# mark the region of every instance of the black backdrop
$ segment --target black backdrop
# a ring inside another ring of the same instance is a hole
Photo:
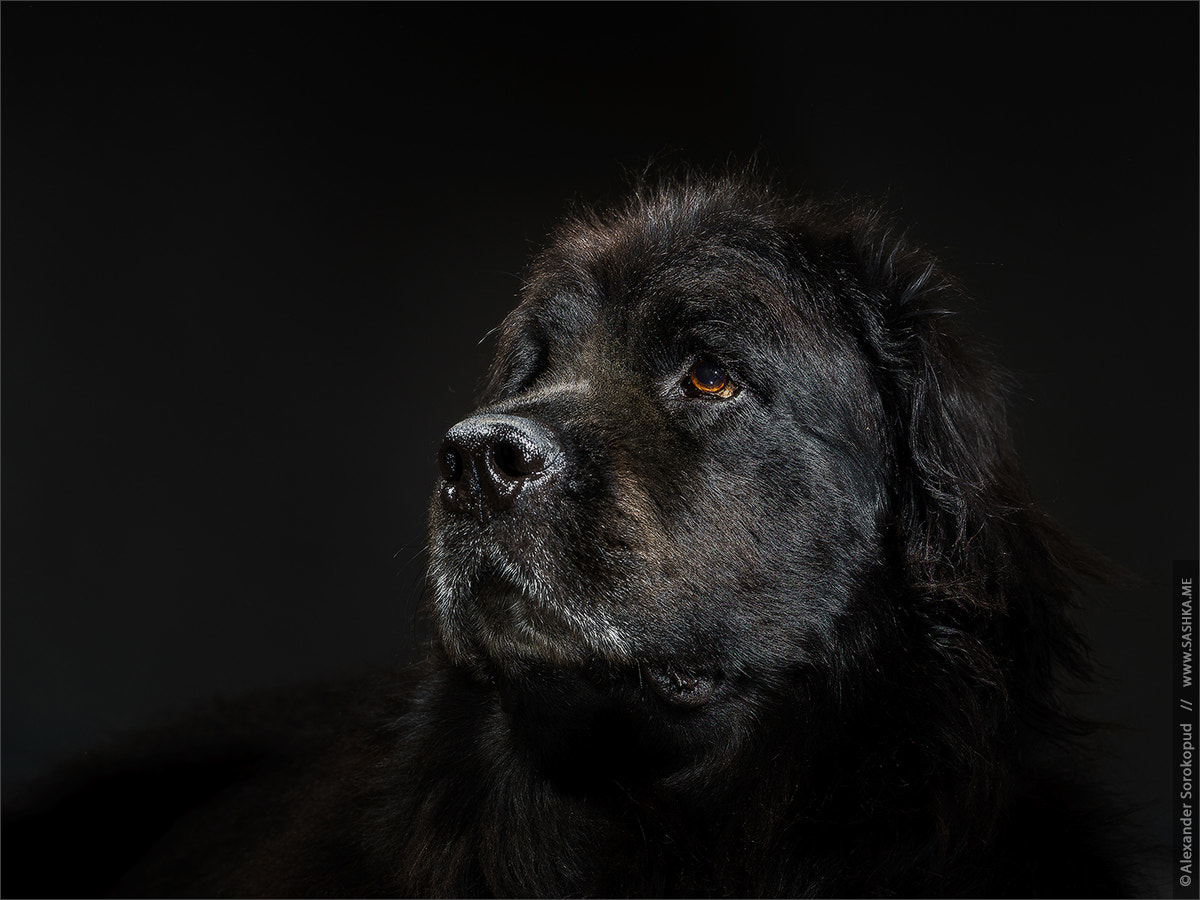
[[[424,515],[440,434],[470,407],[490,348],[484,337],[514,299],[523,262],[572,199],[611,201],[651,157],[706,165],[757,154],[792,189],[880,198],[969,285],[977,299],[963,317],[1022,378],[1013,418],[1028,475],[1043,503],[1081,537],[1147,579],[1134,590],[1098,590],[1086,623],[1111,682],[1084,706],[1130,728],[1114,737],[1110,772],[1144,806],[1143,821],[1164,841],[1170,828],[1170,560],[1197,556],[1197,8],[1194,4],[814,5],[25,4],[3,3],[3,223],[3,775],[9,786],[62,755],[210,695],[314,678],[413,655]]]

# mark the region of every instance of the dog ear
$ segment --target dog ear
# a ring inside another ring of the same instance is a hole
[[[891,235],[876,216],[861,217],[851,239],[874,319],[866,328],[892,411],[895,455],[894,528],[914,604],[930,626],[972,640],[995,660],[994,678],[1031,716],[1046,710],[1055,681],[1062,675],[1086,676],[1086,648],[1069,614],[1077,604],[1077,576],[1108,578],[1115,569],[1100,556],[1076,543],[1035,503],[1019,466],[1006,416],[1010,379],[998,366],[954,331],[948,309],[962,304],[965,294],[934,260]]]
[[[900,300],[892,330],[893,383],[899,394],[898,444],[900,509],[908,542],[907,557],[914,574],[929,584],[954,584],[960,603],[1003,610],[1008,599],[1003,562],[1017,553],[1021,530],[1028,530],[1041,515],[1035,508],[1016,459],[1006,415],[1007,382],[1000,370],[966,348],[962,339],[949,330],[947,314],[920,304],[919,296]]]

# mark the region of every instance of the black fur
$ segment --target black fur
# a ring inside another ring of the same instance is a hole
[[[626,206],[602,216],[584,212],[564,224],[531,269],[518,306],[504,323],[480,414],[448,438],[442,461],[445,478],[431,506],[427,610],[437,636],[430,660],[373,691],[379,702],[311,743],[313,762],[297,762],[202,804],[117,891],[253,895],[562,896],[1118,896],[1133,889],[1077,774],[1082,726],[1056,700],[1063,679],[1086,678],[1085,651],[1071,618],[1078,577],[1104,569],[1035,506],[1018,470],[1004,418],[1004,378],[952,334],[945,311],[960,291],[927,256],[906,246],[872,212],[791,200],[748,178],[685,178],[641,188]],[[727,397],[688,385],[699,360],[725,373]]]

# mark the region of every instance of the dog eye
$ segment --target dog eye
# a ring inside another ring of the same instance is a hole
[[[702,359],[691,368],[684,380],[685,391],[694,396],[706,396],[727,399],[733,396],[735,388],[733,383],[721,367],[709,360]]]

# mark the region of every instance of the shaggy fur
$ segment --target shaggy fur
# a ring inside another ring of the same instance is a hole
[[[427,611],[437,637],[430,660],[371,688],[372,705],[308,742],[276,740],[296,761],[220,793],[167,836],[118,891],[236,895],[575,896],[1116,896],[1131,890],[1076,777],[1080,726],[1055,699],[1062,679],[1086,676],[1081,638],[1070,620],[1077,577],[1102,568],[1036,507],[1018,470],[1005,422],[1003,378],[952,334],[945,311],[960,291],[927,256],[905,245],[872,212],[787,200],[750,178],[685,178],[639,189],[627,205],[603,215],[581,213],[564,224],[531,269],[519,304],[504,323],[480,412],[451,430],[440,454],[443,478],[431,506]]]

